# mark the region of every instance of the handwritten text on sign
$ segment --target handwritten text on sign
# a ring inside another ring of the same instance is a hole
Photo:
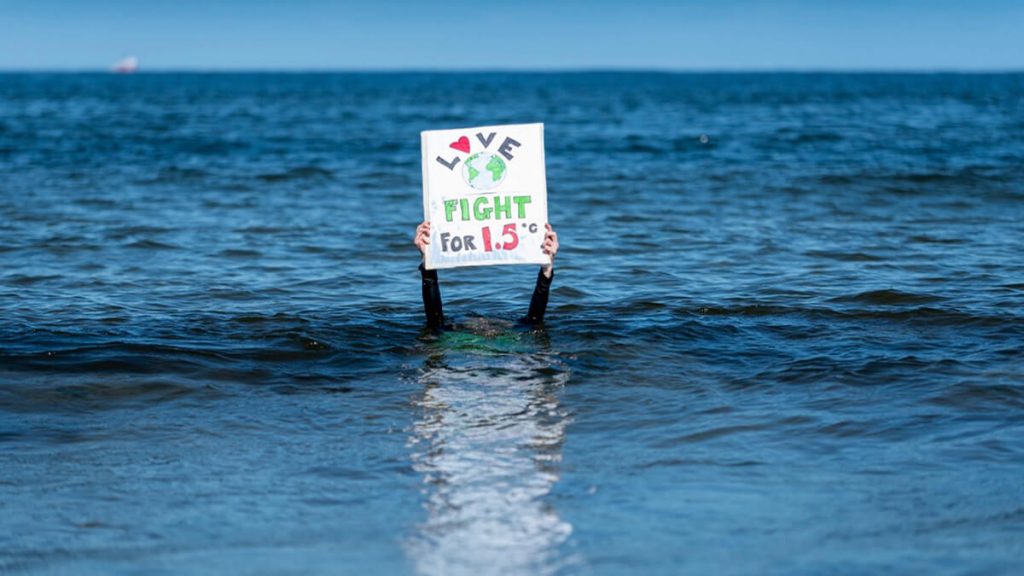
[[[431,239],[426,258],[427,269],[500,264],[546,264],[551,260],[542,251],[544,224],[547,220],[547,203],[542,124],[496,126],[451,130],[427,131],[422,133],[424,200],[424,217],[431,222]]]

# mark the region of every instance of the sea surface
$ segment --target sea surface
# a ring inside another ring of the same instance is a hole
[[[1020,574],[1024,561],[1024,75],[888,74],[142,74],[0,74],[0,573],[23,574]],[[413,230],[422,218],[420,130],[522,122],[545,122],[550,219],[561,240],[546,325],[533,331],[508,326],[528,305],[536,267],[486,267],[440,272],[446,311],[460,328],[438,335],[425,330]]]

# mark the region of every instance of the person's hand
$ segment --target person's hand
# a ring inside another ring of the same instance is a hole
[[[430,241],[430,221],[424,221],[417,227],[413,242],[414,244],[419,250],[421,254],[421,258],[425,258],[426,251]]]
[[[553,229],[550,224],[546,223],[545,226],[546,231],[542,247],[545,254],[549,255],[551,259],[551,263],[542,267],[543,273],[547,278],[551,278],[553,271],[553,262],[559,248],[559,244],[557,234]]]

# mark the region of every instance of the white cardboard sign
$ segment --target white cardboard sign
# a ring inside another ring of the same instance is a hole
[[[505,264],[550,264],[550,258],[542,249],[547,219],[547,198],[543,130],[543,123],[428,131],[421,132],[424,218],[431,222],[431,237],[425,260],[426,269]]]

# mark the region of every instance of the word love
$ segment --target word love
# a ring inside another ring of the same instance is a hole
[[[508,161],[512,161],[514,157],[511,150],[515,147],[520,147],[521,143],[510,137],[505,137],[497,151],[500,154]],[[461,136],[459,139],[451,143],[449,147],[467,154],[471,151],[470,140],[467,136]],[[491,132],[485,137],[483,133],[479,132],[475,136],[486,150],[494,140],[497,134],[496,132]],[[446,167],[450,170],[454,170],[461,160],[457,155],[449,160],[447,160],[438,155],[436,161]]]

